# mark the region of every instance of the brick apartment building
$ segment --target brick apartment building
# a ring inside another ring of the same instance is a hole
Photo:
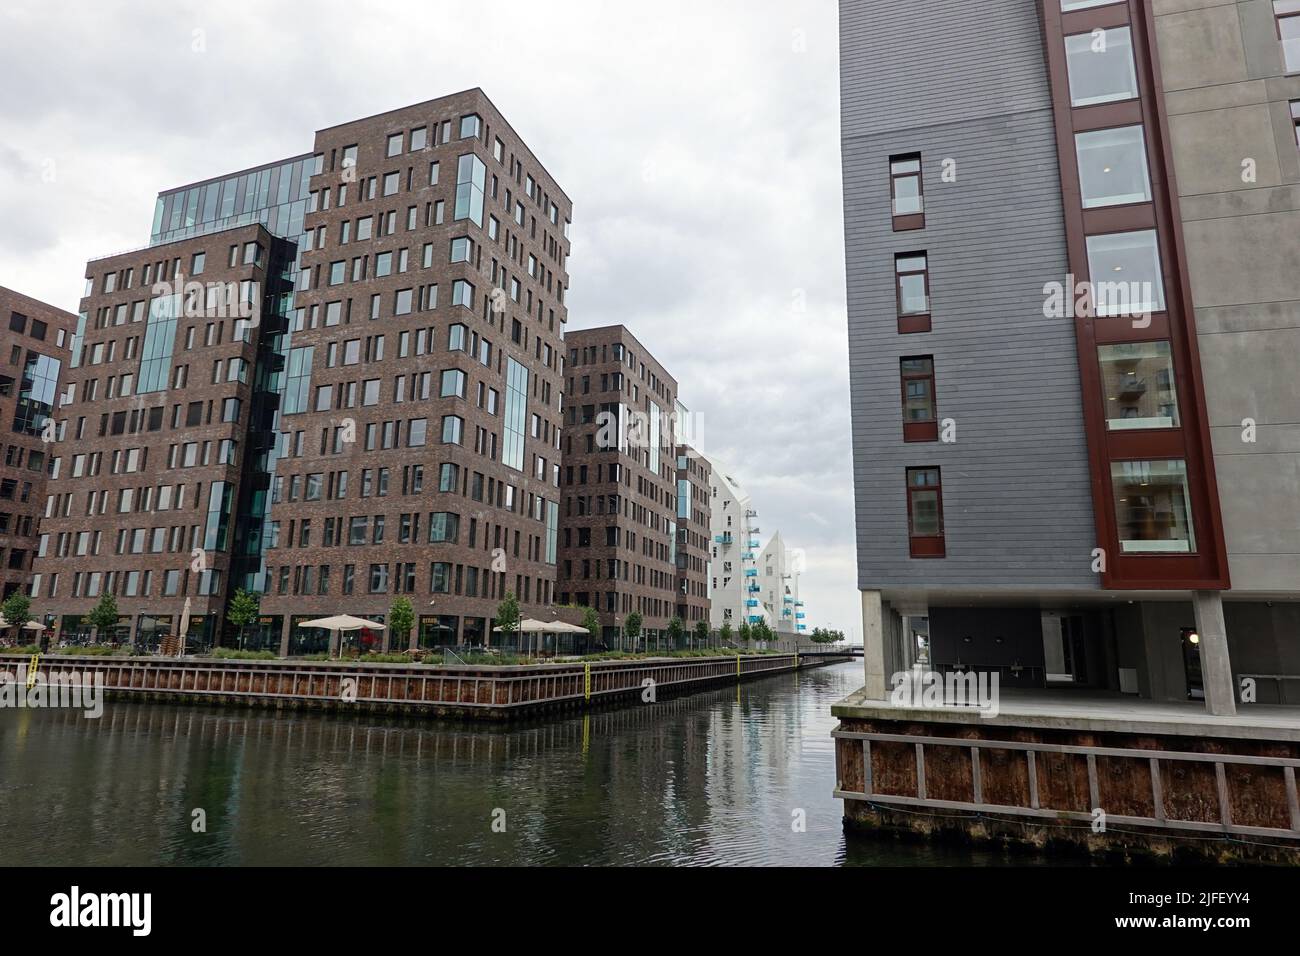
[[[688,445],[679,443],[677,450],[677,614],[689,632],[700,621],[709,622],[711,610],[710,564],[711,560],[711,514],[710,510],[712,470],[709,461]],[[685,412],[679,404],[679,414]]]
[[[58,436],[48,425],[69,361],[76,316],[7,288],[0,287],[0,363],[0,420],[4,436],[0,476],[0,596],[7,597],[16,590],[29,588],[33,559],[38,547],[38,525],[44,501],[47,476],[55,462],[50,439]]]
[[[419,614],[413,642],[486,644],[495,610],[507,592],[515,592],[527,614],[553,604],[558,526],[560,416],[570,200],[482,92],[476,90],[319,131],[314,148],[321,166],[312,179],[290,361],[311,377],[306,394],[280,411],[286,452],[273,486],[268,588],[262,611],[283,619],[282,646],[299,651],[296,621],[342,610],[383,621],[395,594],[409,595]]]
[[[266,362],[258,354],[283,321],[270,314],[279,271],[293,249],[257,223],[91,261],[58,416],[60,423],[33,581],[34,611],[45,615],[61,639],[84,638],[91,630],[84,618],[106,592],[116,596],[120,617],[111,639],[153,642],[178,631],[182,615],[189,614],[188,635],[205,644],[217,634],[231,580],[242,581],[250,508],[243,499],[257,478],[260,419]]]
[[[570,201],[481,90],[475,89],[318,131],[312,153],[160,193],[148,249],[89,263],[68,403],[58,413],[65,426],[62,468],[50,486],[47,555],[38,559],[34,606],[68,637],[86,633],[81,619],[106,589],[117,595],[124,635],[145,643],[183,628],[196,643],[221,638],[226,601],[238,586],[262,592],[262,616],[249,643],[298,654],[324,648],[325,635],[295,626],[305,618],[345,612],[383,622],[396,595],[408,595],[418,612],[411,643],[486,643],[497,604],[511,590],[531,616],[554,604],[559,524],[559,437]],[[251,300],[247,321],[219,317],[221,297],[151,296],[151,283],[181,278],[234,289]]]
[[[567,393],[564,445],[562,534],[560,538],[558,586],[560,603],[593,607],[601,617],[603,642],[610,647],[619,646],[628,614],[639,613],[645,638],[651,641],[661,638],[671,618],[679,616],[678,531],[678,466],[675,432],[677,382],[625,326],[617,325],[571,332],[568,336]]]

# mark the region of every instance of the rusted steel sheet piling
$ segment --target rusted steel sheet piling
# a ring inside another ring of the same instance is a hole
[[[420,713],[426,715],[504,720],[517,716],[617,702],[652,689],[656,696],[846,661],[848,657],[801,658],[794,655],[654,659],[505,666],[438,666],[415,664],[375,664],[281,660],[265,661],[71,655],[41,655],[38,667],[47,680],[56,674],[76,674],[87,680],[102,680],[107,696],[172,701],[188,700],[287,707]],[[28,659],[0,655],[0,667],[14,671]]]

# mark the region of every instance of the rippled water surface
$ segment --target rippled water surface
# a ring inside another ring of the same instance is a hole
[[[569,864],[648,864],[941,865],[1003,862],[998,856],[845,837],[835,785],[830,705],[861,685],[861,664],[856,663],[809,670],[643,705],[509,728],[391,719],[107,702],[103,718],[89,721],[76,712],[0,710],[0,826],[5,864]],[[207,833],[192,832],[193,810],[205,810]],[[806,829],[798,833],[796,811],[803,811]]]

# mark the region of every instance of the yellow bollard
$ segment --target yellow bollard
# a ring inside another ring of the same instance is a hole
[[[39,652],[31,656],[30,662],[28,668],[27,681],[26,685],[29,690],[34,686],[39,666]]]
[[[590,662],[584,662],[584,688],[585,700],[589,702],[591,698],[591,669]]]

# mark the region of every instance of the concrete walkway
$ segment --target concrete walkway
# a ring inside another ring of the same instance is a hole
[[[1111,732],[1152,733],[1237,738],[1300,741],[1300,707],[1291,705],[1239,704],[1237,717],[1221,717],[1208,715],[1201,701],[1172,702],[1156,701],[1100,691],[1008,688],[1000,690],[998,716],[984,718],[976,711],[953,707],[936,709],[893,706],[889,701],[867,701],[862,688],[832,707],[834,716],[1013,726],[1028,726]]]

